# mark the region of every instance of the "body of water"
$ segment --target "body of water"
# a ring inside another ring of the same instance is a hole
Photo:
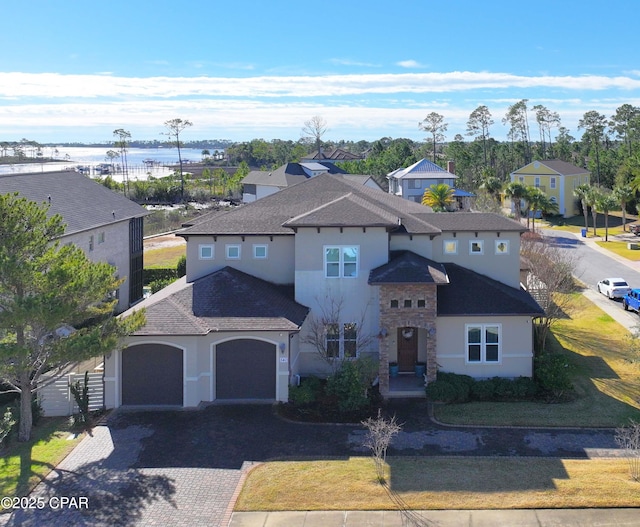
[[[101,147],[44,147],[43,152],[46,157],[55,157],[62,161],[53,163],[35,163],[4,165],[0,165],[0,174],[17,173],[46,172],[70,169],[79,169],[92,176],[101,176],[100,165],[107,164],[114,165],[110,176],[121,182],[124,178],[122,170],[120,157],[109,159],[106,152],[115,148]],[[169,175],[172,171],[168,166],[179,163],[177,148],[129,148],[127,152],[127,160],[129,180],[145,179],[149,176],[158,177]],[[181,148],[181,155],[186,171],[190,162],[199,162],[202,158],[201,150],[186,148]]]

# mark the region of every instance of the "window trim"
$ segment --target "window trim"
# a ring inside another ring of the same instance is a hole
[[[484,253],[484,240],[478,240],[474,239],[469,241],[469,254],[472,255],[483,255]],[[480,251],[473,251],[472,249],[474,244],[478,244]]]
[[[241,258],[241,246],[238,244],[226,244],[225,247],[225,251],[226,259],[229,260],[240,260]],[[230,250],[232,249],[237,249],[237,256],[231,256],[230,254]]]
[[[254,244],[253,247],[253,258],[256,259],[267,259],[268,257],[268,245],[264,244]],[[259,248],[264,248],[264,256],[258,256],[257,253],[257,249]]]
[[[215,259],[215,249],[213,244],[199,244],[198,247],[198,254],[199,260],[211,260]],[[211,256],[204,256],[203,253],[203,249],[210,249],[211,251]]]
[[[510,251],[510,245],[509,240],[495,240],[495,254],[498,255],[508,255]],[[498,246],[502,244],[504,244],[507,248],[503,251],[499,251]]]
[[[469,324],[465,324],[465,364],[489,364],[493,365],[502,363],[502,323],[471,323]],[[471,360],[469,350],[470,345],[480,345],[480,360]],[[497,343],[487,343],[486,335],[489,328],[497,328]],[[480,342],[469,342],[469,333],[470,329],[477,329],[480,328]],[[492,346],[497,346],[497,360],[487,360],[487,345]]]
[[[359,274],[360,250],[360,245],[325,245],[323,248],[323,259],[324,277],[328,279],[344,278],[348,279],[357,278]],[[355,273],[351,276],[345,276],[344,270],[347,263],[353,263],[351,262],[345,262],[344,257],[344,249],[355,249]],[[339,256],[338,261],[330,261],[327,259],[328,251],[336,249],[339,251],[338,256]],[[338,275],[328,275],[328,265],[331,264],[335,265],[337,262],[338,268]]]
[[[443,254],[448,254],[457,255],[458,253],[458,240],[452,239],[445,239],[447,240],[443,240]],[[453,250],[451,251],[447,250],[447,246],[448,244],[452,244],[453,246]]]

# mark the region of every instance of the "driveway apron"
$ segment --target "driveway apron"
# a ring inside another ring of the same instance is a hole
[[[34,491],[30,497],[48,505],[40,509],[28,509],[0,515],[0,525],[107,525],[111,526],[128,525],[224,525],[228,519],[228,509],[245,468],[249,463],[280,459],[313,459],[346,458],[352,455],[369,455],[362,445],[364,431],[361,425],[309,424],[294,423],[278,418],[269,405],[214,405],[195,411],[115,412],[74,450]],[[429,419],[427,403],[423,401],[392,401],[386,411],[396,415],[403,428],[393,443],[390,455],[457,456],[529,456],[585,458],[602,456],[613,457],[622,455],[615,443],[613,429],[514,429],[510,428],[446,427],[434,423]],[[89,501],[87,507],[61,507],[55,498],[85,498]]]

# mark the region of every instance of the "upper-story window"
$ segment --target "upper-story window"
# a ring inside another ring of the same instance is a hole
[[[470,249],[469,247],[470,254],[479,254],[479,255],[483,254],[484,250],[484,245],[483,240],[473,240],[471,241],[470,242]]]
[[[103,231],[98,234],[98,244],[100,244],[104,243],[105,239],[105,232]]]
[[[325,277],[330,278],[338,278],[357,277],[359,253],[359,246],[326,246],[324,249],[324,257]]]
[[[253,245],[253,255],[255,259],[266,259],[267,257],[267,245]]]
[[[409,179],[408,182],[408,188],[411,189],[420,189],[422,188],[422,184],[421,180],[417,179]]]
[[[209,244],[201,244],[197,247],[199,247],[199,259],[204,260],[209,259],[213,259],[214,257],[214,246]]]
[[[446,254],[457,254],[458,250],[458,241],[456,240],[444,240],[443,243],[443,253]]]
[[[94,236],[92,235],[90,235],[89,240],[89,251],[93,251],[94,249]]]
[[[509,240],[495,240],[495,253],[498,254],[509,254]]]
[[[240,259],[241,250],[240,245],[226,245],[226,258],[229,259]]]
[[[556,187],[556,177],[551,177],[550,180],[550,187],[551,189],[555,189]]]
[[[534,183],[536,188],[539,188],[540,186],[540,177],[535,177]]]

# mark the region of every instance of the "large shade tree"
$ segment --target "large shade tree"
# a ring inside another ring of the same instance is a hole
[[[141,310],[130,317],[120,319],[113,316],[113,310],[117,301],[113,293],[121,283],[114,275],[114,268],[106,263],[92,263],[80,248],[71,244],[61,245],[56,241],[65,231],[60,215],[48,216],[48,205],[28,201],[17,194],[0,195],[0,324],[0,378],[6,388],[5,392],[16,392],[20,394],[20,417],[18,437],[20,441],[29,441],[32,428],[32,399],[35,392],[42,387],[45,374],[48,383],[58,378],[75,363],[110,352],[118,345],[120,337],[143,324],[144,315]]]

